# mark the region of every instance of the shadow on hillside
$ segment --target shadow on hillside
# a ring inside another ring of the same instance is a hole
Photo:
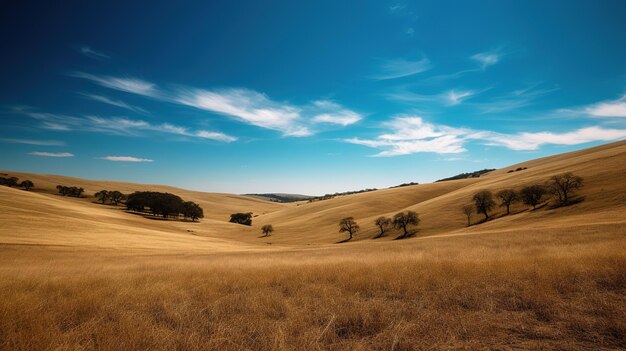
[[[194,221],[190,219],[186,219],[178,217],[179,218],[171,217],[166,218],[158,216],[157,216],[147,213],[141,212],[137,212],[126,210],[123,211],[126,213],[141,216],[144,218],[157,221],[172,221],[176,222],[195,223],[200,223],[200,221]]]
[[[585,201],[585,197],[583,196],[578,196],[568,200],[567,202],[563,203],[556,203],[552,205],[548,208],[553,209],[564,207],[571,206],[582,202]]]
[[[410,231],[405,235],[406,234],[401,234],[401,235],[393,239],[396,240],[401,240],[415,237],[417,234],[418,230],[412,230],[414,231]]]
[[[347,242],[351,241],[351,239],[349,238],[347,239],[346,239],[336,242],[336,244],[346,243]]]

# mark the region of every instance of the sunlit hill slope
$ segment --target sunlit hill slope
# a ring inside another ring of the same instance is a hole
[[[88,180],[52,175],[30,174],[8,171],[2,173],[33,181],[36,187],[29,192],[16,188],[0,187],[0,242],[8,244],[71,245],[115,248],[181,249],[206,250],[240,250],[276,248],[282,247],[331,245],[346,237],[338,232],[337,223],[342,217],[353,216],[362,229],[348,245],[368,245],[389,241],[397,237],[399,233],[393,232],[381,239],[371,240],[378,233],[373,221],[380,215],[392,216],[399,211],[410,210],[418,212],[421,220],[415,237],[405,241],[407,245],[425,237],[444,235],[461,235],[491,232],[512,233],[531,230],[560,231],[583,231],[590,227],[615,230],[626,225],[626,140],[583,150],[530,161],[493,171],[478,178],[467,179],[380,190],[313,202],[277,203],[246,196],[198,192],[165,186]],[[472,226],[466,227],[466,219],[459,208],[471,202],[471,195],[484,188],[494,192],[506,188],[518,189],[526,185],[545,182],[550,176],[571,171],[585,179],[585,185],[579,193],[586,200],[577,204],[561,208],[552,208],[549,203],[533,212],[521,204],[514,205],[511,216],[504,216],[504,209],[497,209],[492,220],[478,225],[483,216],[474,215]],[[92,195],[101,189],[118,190],[124,193],[146,190],[170,192],[198,203],[204,208],[205,218],[198,223],[156,220],[125,212],[122,206],[98,205]],[[84,187],[86,197],[78,199],[56,195],[56,184]],[[249,227],[227,222],[233,212],[254,212],[253,225]],[[260,226],[271,223],[276,229],[272,236],[261,238]],[[507,172],[520,167],[528,168],[517,172]]]

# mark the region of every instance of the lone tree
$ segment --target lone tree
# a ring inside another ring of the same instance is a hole
[[[112,204],[117,206],[125,197],[125,195],[120,192],[116,190],[109,192],[109,197],[110,201]]]
[[[340,220],[339,225],[340,229],[339,230],[340,233],[347,232],[349,236],[350,237],[346,240],[351,240],[356,232],[358,232],[359,228],[358,224],[356,222],[353,217],[347,217]]]
[[[496,204],[494,200],[493,201],[493,196],[491,192],[487,190],[483,190],[473,195],[473,199],[475,207],[477,213],[481,213],[485,215],[485,219],[489,219],[489,212]]]
[[[236,223],[246,225],[251,225],[252,223],[252,212],[247,212],[249,213],[239,213],[231,214],[230,221],[232,223]]]
[[[266,236],[270,236],[271,234],[274,230],[272,225],[270,224],[265,224],[267,225],[263,225],[261,229],[265,237]]]
[[[500,199],[501,203],[500,206],[502,207],[506,207],[507,213],[508,216],[510,213],[510,207],[511,205],[519,200],[519,196],[518,195],[514,190],[510,189],[505,189],[500,191],[495,195]]]
[[[549,180],[547,190],[553,197],[557,202],[558,205],[565,205],[569,202],[571,197],[576,190],[580,189],[583,185],[583,177],[577,176],[570,172],[562,174],[553,176]]]
[[[25,180],[21,182],[20,186],[26,190],[27,191],[34,187],[34,183],[32,181],[28,180]]]
[[[102,190],[94,194],[94,196],[103,204],[104,204],[106,200],[108,200],[110,196],[109,192],[106,190]]]
[[[412,234],[409,230],[409,227],[413,225],[416,226],[418,225],[420,221],[419,216],[416,212],[412,211],[405,212],[401,212],[396,214],[393,218],[393,224],[394,228],[403,230],[403,235],[400,236],[399,239],[407,238],[408,236]]]
[[[536,207],[541,201],[543,197],[546,193],[546,189],[541,185],[535,184],[522,188],[520,192],[520,196],[524,204],[532,206],[533,210],[537,208]]]
[[[379,228],[380,232],[375,238],[379,238],[383,236],[391,226],[393,221],[389,218],[382,216],[375,220],[375,225]]]
[[[465,205],[462,209],[463,212],[467,218],[467,226],[469,227],[471,224],[471,216],[474,211],[474,206],[472,205]]]

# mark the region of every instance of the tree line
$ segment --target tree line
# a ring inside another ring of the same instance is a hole
[[[411,229],[420,223],[420,219],[418,213],[411,211],[397,213],[392,219],[384,216],[378,217],[373,223],[377,228],[379,232],[375,238],[379,238],[388,233],[391,229],[395,229],[401,231],[401,235],[396,239],[403,239],[415,235],[415,230]],[[339,221],[339,233],[346,233],[348,237],[346,241],[352,240],[353,236],[360,230],[360,227],[353,217],[345,217]]]
[[[33,182],[29,180],[25,180],[21,182],[19,182],[19,178],[15,177],[0,177],[0,185],[4,185],[10,187],[20,187],[27,191],[34,187],[34,183]]]
[[[517,202],[521,202],[526,205],[536,209],[538,205],[545,201],[548,196],[552,198],[555,203],[555,207],[565,206],[581,200],[575,197],[575,192],[581,188],[584,184],[583,178],[570,172],[565,173],[553,176],[544,184],[537,183],[528,185],[523,187],[518,191],[511,189],[504,189],[499,191],[494,195],[490,190],[482,190],[474,194],[472,198],[473,204],[463,206],[462,211],[467,219],[467,225],[471,226],[471,217],[474,212],[485,216],[485,221],[489,219],[491,211],[498,205],[506,208],[506,215],[510,215],[510,207]],[[495,201],[499,199],[499,204]]]
[[[73,187],[75,186],[70,187],[62,185],[57,185],[56,188],[60,195],[65,196],[77,197],[81,197],[85,190],[81,187]]]

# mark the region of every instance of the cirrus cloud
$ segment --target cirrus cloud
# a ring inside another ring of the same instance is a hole
[[[98,159],[101,159],[116,162],[134,162],[132,163],[154,162],[152,159],[142,158],[130,156],[105,156]]]
[[[33,151],[35,152],[30,152],[29,155],[47,157],[55,157],[59,158],[70,157],[74,157],[74,154],[66,152],[47,152]]]

